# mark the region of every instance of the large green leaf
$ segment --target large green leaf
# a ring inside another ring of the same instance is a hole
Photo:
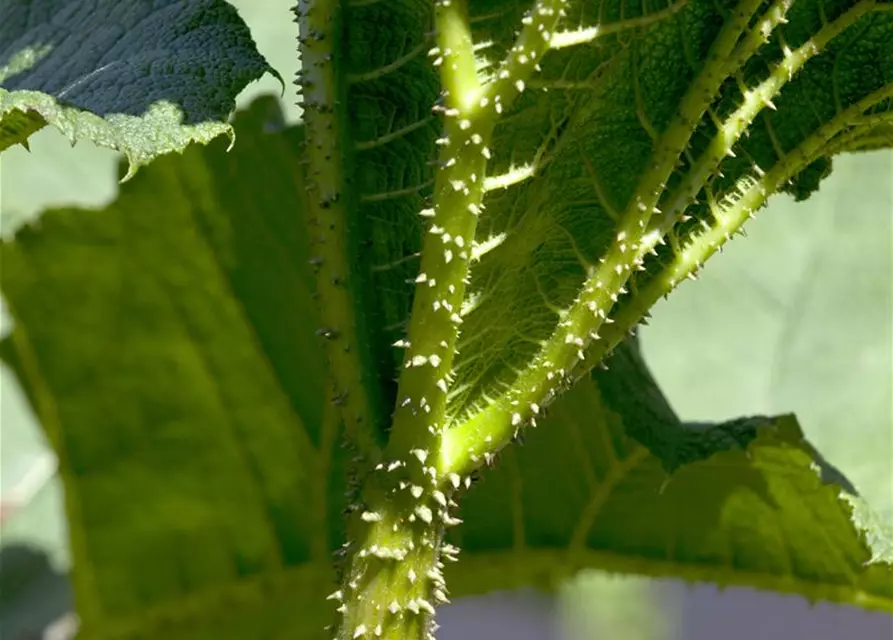
[[[333,578],[328,554],[341,543],[348,451],[337,446],[338,429],[322,386],[324,367],[316,336],[300,170],[294,151],[302,129],[281,130],[275,99],[264,98],[235,119],[241,143],[228,155],[220,142],[157,161],[124,186],[118,201],[103,210],[56,209],[0,246],[4,291],[16,324],[3,356],[21,376],[46,432],[60,456],[70,526],[76,597],[85,638],[317,638],[330,613],[323,600]],[[836,485],[825,485],[810,467],[816,457],[790,418],[757,421],[745,449],[724,448],[668,477],[660,461],[623,433],[645,423],[679,427],[638,362],[624,364],[619,353],[608,374],[621,391],[605,391],[609,401],[624,397],[624,385],[633,385],[646,400],[606,411],[596,384],[587,380],[552,407],[551,416],[464,498],[464,524],[455,531],[462,562],[449,568],[448,582],[455,597],[535,582],[546,587],[584,567],[760,586],[882,609],[893,609],[893,587],[883,566],[863,567],[872,555]],[[839,548],[829,555],[828,538]]]
[[[747,226],[748,236],[737,240],[711,262],[697,282],[688,282],[655,307],[649,325],[641,330],[643,352],[662,390],[683,420],[719,420],[738,414],[794,412],[810,442],[830,456],[869,504],[888,520],[893,520],[893,429],[889,408],[893,399],[893,295],[889,275],[893,270],[893,150],[835,158],[834,172],[805,206],[788,197],[780,197]],[[706,589],[695,592],[665,584],[643,583],[637,594],[630,583],[613,599],[603,589],[590,593],[588,589],[619,583],[616,579],[586,573],[567,601],[575,604],[576,617],[597,628],[605,610],[630,610],[631,636],[637,632],[649,640],[680,637],[638,614],[645,608],[685,618],[680,623],[689,632],[718,614],[705,612],[714,600]],[[820,612],[804,608],[797,599],[777,598],[790,624],[820,625],[841,615],[863,616],[829,607]],[[742,620],[768,600],[735,590],[723,594],[721,601]],[[886,630],[884,618],[868,617]],[[654,631],[642,631],[642,623],[649,623]]]
[[[594,41],[551,51],[540,62],[541,70],[498,123],[488,171],[490,178],[535,165],[534,175],[516,185],[488,192],[476,237],[482,257],[472,270],[450,399],[450,418],[460,420],[474,415],[513,383],[553,332],[616,233],[611,214],[626,210],[659,149],[654,139],[679,111],[680,99],[698,74],[716,62],[713,47],[721,25],[745,3],[695,0],[678,4],[657,0],[636,4],[608,1],[571,3],[563,28],[574,30],[601,24],[605,35]],[[390,3],[362,3],[350,16],[347,66],[352,74],[350,128],[356,142],[358,227],[357,277],[371,283],[363,309],[370,317],[386,395],[394,400],[393,374],[403,356],[386,346],[404,337],[424,222],[414,215],[425,207],[432,192],[431,142],[435,126],[427,111],[437,92],[435,72],[424,63],[431,3],[418,0],[394,9]],[[709,189],[717,200],[735,193],[737,179],[753,174],[753,164],[765,171],[799,156],[801,144],[850,105],[891,82],[893,70],[893,11],[866,14],[836,37],[789,82],[773,102],[777,110],[763,109],[731,156],[724,159]],[[669,182],[669,189],[682,181],[717,130],[713,118],[723,118],[741,104],[744,87],[755,88],[786,49],[801,46],[824,25],[865,5],[839,0],[806,0],[794,3],[775,3],[772,10],[791,5],[786,22],[737,75],[726,80]],[[468,3],[481,67],[493,70],[512,45],[528,2],[492,0]],[[830,162],[822,157],[802,169],[784,189],[804,199],[828,172]],[[710,218],[703,192],[688,212],[693,222],[678,228],[680,238],[699,228],[698,220]],[[890,146],[888,124],[877,126],[856,142],[833,149],[864,148],[866,139]],[[638,16],[644,26],[612,33],[611,26]],[[889,118],[889,99],[873,108],[874,116]],[[665,251],[645,264],[656,270],[669,254]],[[758,13],[764,18],[769,12],[765,3]]]
[[[223,133],[233,134],[225,120],[235,105],[235,96],[251,81],[272,70],[256,49],[248,29],[233,7],[223,0],[145,2],[109,0],[2,0],[0,8],[0,150],[25,141],[35,131],[50,123],[64,133],[73,144],[83,139],[124,152],[130,162],[129,175],[160,154],[183,150],[190,142],[206,142]]]
[[[225,598],[258,598],[273,629],[293,604],[280,592],[281,616],[263,593],[267,580],[309,590],[315,597],[328,583],[329,537],[339,534],[343,471],[327,455],[338,435],[336,423],[323,417],[325,402],[317,341],[298,166],[293,153],[301,133],[261,135],[262,128],[281,129],[281,118],[275,99],[260,100],[241,120],[244,142],[228,155],[220,142],[157,162],[126,186],[117,202],[102,211],[58,210],[46,213],[38,228],[21,228],[14,244],[3,245],[3,289],[16,325],[11,338],[11,356],[52,445],[59,452],[71,538],[77,604],[85,629],[127,635],[156,609],[179,620],[199,605],[204,625],[211,616],[206,607],[229,611]],[[224,602],[213,604],[215,591],[241,579],[245,585],[223,592]],[[314,561],[321,571],[286,571]],[[221,621],[235,626],[248,607]],[[251,615],[253,630],[261,617]]]

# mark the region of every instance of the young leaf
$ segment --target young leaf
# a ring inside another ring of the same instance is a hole
[[[0,10],[0,151],[18,142],[27,145],[28,136],[47,124],[55,125],[73,144],[83,139],[124,152],[130,163],[126,179],[158,155],[181,150],[194,141],[204,143],[221,134],[232,136],[232,127],[224,121],[234,108],[236,95],[249,83],[267,72],[276,73],[257,51],[247,27],[231,5],[222,0],[143,2],[108,0],[81,1],[53,0],[2,0]]]

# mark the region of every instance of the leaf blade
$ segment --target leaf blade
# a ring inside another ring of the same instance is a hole
[[[0,29],[0,148],[26,142],[29,135],[48,123],[54,125],[73,143],[84,139],[123,152],[129,161],[128,178],[157,155],[182,150],[192,142],[206,143],[223,133],[232,137],[232,128],[224,121],[235,106],[235,97],[248,83],[268,72],[277,75],[255,48],[247,28],[231,5],[219,0],[204,0],[198,3],[126,3],[101,0],[74,3],[54,0],[39,3],[4,0],[4,21]],[[73,36],[78,32],[89,34],[87,40]]]
[[[316,336],[307,240],[301,224],[301,180],[293,154],[302,129],[264,136],[263,129],[280,114],[275,98],[258,100],[236,123],[246,135],[238,149],[224,155],[218,143],[155,163],[126,186],[117,202],[98,212],[67,209],[46,212],[37,228],[27,226],[0,246],[4,262],[3,289],[15,322],[7,362],[16,369],[59,457],[73,546],[75,589],[84,632],[123,638],[148,624],[184,626],[183,632],[198,632],[195,608],[225,608],[228,600],[244,601],[247,608],[226,615],[253,617],[251,606],[266,606],[267,582],[320,589],[331,580],[327,560],[340,530],[344,486],[343,461],[330,459],[339,428],[327,421],[322,385],[326,373]],[[261,159],[277,163],[278,169],[267,169]]]
[[[721,437],[703,439],[704,425],[681,425],[651,382],[638,359],[622,363],[622,349],[608,370],[582,382],[556,402],[542,426],[527,436],[526,446],[514,453],[516,470],[508,471],[505,461],[467,495],[463,504],[464,525],[456,533],[456,543],[466,551],[451,578],[454,587],[480,592],[515,585],[539,575],[541,586],[550,587],[582,568],[754,587],[893,612],[893,566],[888,561],[890,538],[866,506],[840,485],[840,473],[818,474],[815,469],[824,462],[809,445],[792,416],[752,419],[711,426]],[[518,540],[517,516],[493,516],[505,512],[513,481],[521,483],[521,506],[510,507],[523,513],[524,533]],[[649,442],[666,460],[654,455],[627,435],[638,420],[652,430]],[[518,566],[531,565],[511,576],[511,557]],[[645,387],[646,392],[630,398],[629,389]],[[677,469],[668,475],[664,465]]]

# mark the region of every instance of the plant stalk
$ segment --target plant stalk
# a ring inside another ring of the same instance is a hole
[[[442,570],[444,557],[453,557],[453,550],[442,543],[446,525],[454,522],[447,511],[452,501],[435,487],[436,470],[426,466],[424,456],[418,455],[410,462],[381,463],[368,478],[363,495],[363,505],[355,508],[349,524],[348,565],[340,589],[329,597],[338,601],[339,625],[335,638],[339,640],[359,640],[365,638],[380,638],[388,640],[433,640],[435,606],[448,600]]]
[[[297,82],[303,97],[305,136],[303,153],[307,194],[306,205],[311,226],[310,233],[314,255],[311,261],[316,273],[316,293],[322,324],[316,333],[323,339],[332,386],[330,401],[339,407],[347,437],[367,460],[376,461],[380,456],[380,448],[375,434],[380,417],[368,390],[375,387],[364,369],[361,352],[364,347],[354,301],[357,282],[350,279],[349,234],[351,195],[345,181],[348,133],[345,129],[346,118],[343,112],[343,79],[340,72],[339,50],[343,0],[300,0],[294,11],[299,28],[299,48],[302,66]]]

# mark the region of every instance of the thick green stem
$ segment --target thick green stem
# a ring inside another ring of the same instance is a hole
[[[400,344],[407,350],[398,384],[398,402],[387,450],[388,458],[401,459],[411,450],[418,448],[436,456],[444,421],[446,397],[460,321],[459,312],[464,295],[470,260],[470,253],[481,205],[488,142],[492,131],[492,118],[485,117],[478,103],[480,85],[475,68],[472,37],[464,2],[442,2],[436,8],[437,52],[443,90],[445,120],[435,184],[434,207],[421,213],[428,218],[407,339]]]
[[[322,325],[316,333],[324,340],[332,384],[331,401],[339,406],[347,435],[363,455],[372,460],[379,459],[379,449],[375,434],[377,416],[367,389],[375,387],[364,373],[361,351],[363,344],[354,302],[357,283],[350,280],[349,239],[348,232],[350,193],[345,187],[346,137],[342,80],[339,71],[339,50],[343,0],[301,0],[295,10],[298,25],[302,69],[298,83],[302,91],[306,137],[303,154],[306,166],[308,217],[311,223],[311,240],[315,254],[311,261],[316,270],[317,295]]]
[[[446,404],[446,396],[460,319],[458,313],[464,294],[472,244],[483,197],[483,181],[494,118],[480,103],[480,85],[476,70],[471,33],[464,2],[439,2],[435,12],[445,119],[432,209],[421,212],[428,220],[407,339],[398,344],[407,350],[398,385],[398,402],[384,459],[365,480],[361,503],[351,521],[347,565],[341,589],[332,596],[340,601],[338,639],[389,638],[396,640],[419,640],[430,637],[434,629],[434,605],[446,599],[441,567],[443,530],[456,522],[448,511],[453,504],[442,485],[443,473],[437,465]]]
[[[362,638],[382,638],[392,640],[429,640],[433,639],[435,606],[446,601],[446,590],[442,573],[442,558],[453,558],[453,549],[443,546],[443,533],[446,526],[456,523],[448,514],[449,498],[436,488],[437,469],[426,466],[426,456],[417,451],[410,461],[381,463],[368,479],[363,494],[363,505],[353,514],[349,529],[349,562],[341,588],[330,597],[339,601],[340,625],[336,636],[337,640],[356,640]]]
[[[444,133],[440,140],[441,150],[435,184],[434,207],[421,213],[430,219],[423,244],[421,262],[410,320],[408,338],[400,344],[407,350],[398,386],[398,404],[386,453],[390,459],[399,459],[412,449],[422,449],[436,459],[440,459],[440,439],[446,427],[446,405],[461,318],[459,313],[465,294],[478,219],[482,212],[490,140],[499,117],[525,88],[525,82],[535,71],[538,62],[549,48],[551,38],[568,0],[539,0],[525,20],[518,38],[493,80],[483,85],[477,73],[472,36],[465,0],[443,0],[436,6],[437,58],[443,90]]]
[[[483,86],[477,73],[472,36],[465,0],[441,0],[435,10],[437,37],[436,62],[441,76],[444,124],[432,208],[421,213],[428,219],[407,338],[398,344],[407,350],[398,384],[398,402],[384,459],[367,479],[361,503],[351,523],[348,565],[341,589],[335,595],[342,615],[338,639],[376,637],[409,640],[427,638],[433,631],[434,606],[446,598],[440,563],[454,552],[442,544],[444,528],[460,522],[450,515],[451,495],[461,480],[440,467],[440,444],[445,424],[446,402],[471,258],[471,250],[482,206],[490,140],[498,117],[524,89],[524,82],[547,47],[549,38],[567,0],[544,0],[538,3],[496,81]]]

